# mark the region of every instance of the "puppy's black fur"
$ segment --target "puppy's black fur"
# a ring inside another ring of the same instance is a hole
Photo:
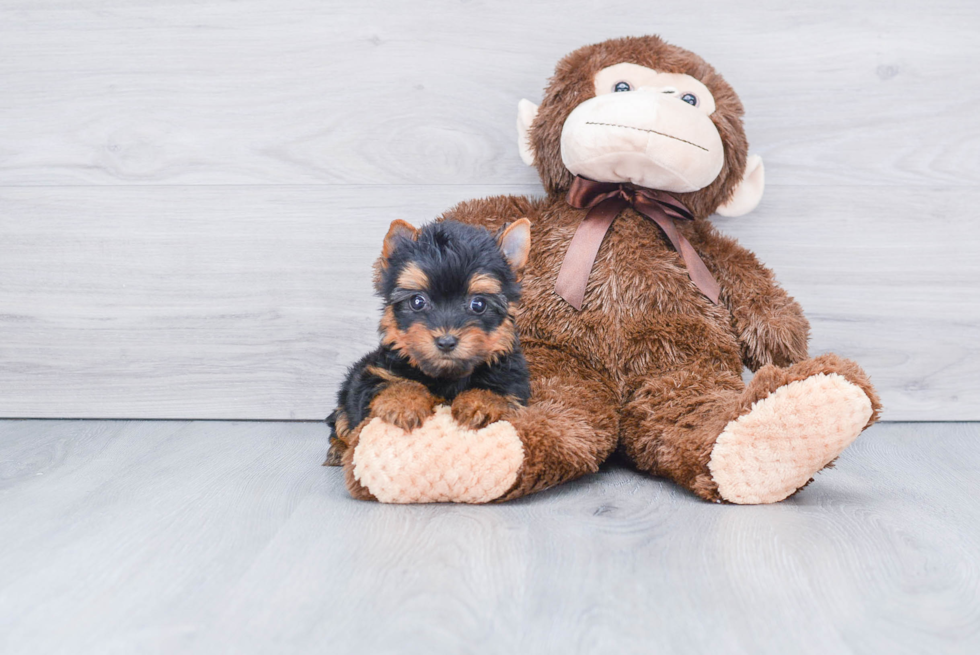
[[[524,262],[508,253],[507,228],[495,238],[485,229],[450,221],[431,223],[418,230],[397,220],[386,238],[384,253],[378,263],[374,287],[385,303],[379,331],[383,343],[351,367],[338,394],[337,409],[326,419],[331,429],[331,445],[325,465],[339,465],[349,434],[371,416],[371,403],[386,386],[401,381],[419,382],[437,399],[448,403],[468,389],[484,389],[507,399],[510,404],[526,404],[530,394],[528,367],[520,349],[513,313],[520,296],[519,274]]]

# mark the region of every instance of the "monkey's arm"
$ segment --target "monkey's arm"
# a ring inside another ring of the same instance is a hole
[[[705,263],[716,277],[721,287],[721,300],[732,313],[734,326],[742,349],[743,362],[753,371],[769,363],[784,367],[802,361],[808,357],[809,324],[799,304],[777,285],[773,272],[760,263],[756,256],[732,239],[721,234],[706,220],[695,222],[689,237],[696,250],[703,256]]]

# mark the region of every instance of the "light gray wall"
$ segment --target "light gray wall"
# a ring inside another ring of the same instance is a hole
[[[861,361],[880,387],[889,420],[980,420],[980,235],[975,208],[980,204],[980,5],[974,2],[696,2],[332,2],[26,1],[0,4],[0,416],[319,419],[327,413],[344,366],[375,344],[376,301],[370,296],[370,265],[389,220],[426,221],[460,200],[494,193],[540,193],[536,175],[516,156],[515,109],[521,96],[537,101],[557,58],[580,45],[619,35],[657,33],[706,57],[732,82],[744,101],[751,148],[766,159],[768,187],[761,209],[743,218],[715,222],[757,252],[805,307],[813,325],[812,352],[832,351]]]

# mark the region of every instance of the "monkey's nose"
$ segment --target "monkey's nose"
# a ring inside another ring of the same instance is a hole
[[[458,338],[451,335],[441,335],[434,340],[439,350],[445,353],[451,352],[458,344]]]

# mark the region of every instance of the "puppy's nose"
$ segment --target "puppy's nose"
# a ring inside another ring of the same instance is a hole
[[[458,338],[451,335],[441,335],[434,340],[439,350],[445,353],[451,352],[458,344]]]

